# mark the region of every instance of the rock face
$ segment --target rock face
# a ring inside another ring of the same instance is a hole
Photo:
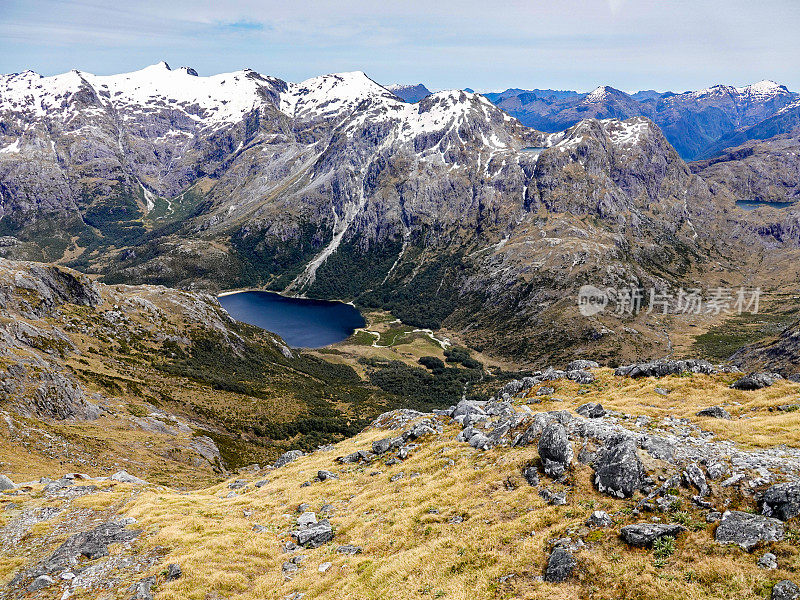
[[[794,158],[800,151],[800,128],[787,133],[779,127],[773,131],[779,135],[766,136],[769,138],[746,142],[740,146],[726,150],[722,155],[705,161],[690,164],[693,172],[730,190],[737,200],[756,202],[795,202],[800,196],[800,166]]]
[[[800,482],[795,481],[777,484],[766,490],[761,499],[763,514],[770,517],[774,517],[784,521],[800,515]]]
[[[553,583],[563,582],[570,577],[577,563],[575,559],[567,549],[560,547],[556,547],[550,555],[544,577],[545,581]]]
[[[538,449],[539,454],[545,473],[549,476],[555,478],[560,478],[569,466],[573,457],[573,451],[565,428],[559,423],[551,423],[544,430],[539,440]]]
[[[646,474],[643,466],[636,452],[636,446],[630,439],[611,439],[608,444],[600,451],[594,465],[595,474],[594,481],[599,491],[617,497],[629,497],[643,485]]]
[[[738,511],[725,511],[715,534],[715,540],[722,544],[735,544],[748,552],[755,548],[758,544],[779,541],[784,538],[784,531],[783,524],[776,519]]]
[[[415,103],[433,94],[427,89],[426,85],[421,84],[412,85],[394,84],[386,86],[387,89],[404,101],[410,103]]]
[[[630,545],[641,547],[651,547],[656,540],[665,537],[675,537],[687,529],[681,525],[676,523],[665,524],[641,523],[622,527],[620,534],[623,540]]]
[[[16,487],[12,480],[4,475],[0,475],[0,491],[12,490]]]
[[[787,327],[777,337],[742,348],[732,356],[731,360],[747,366],[753,370],[770,369],[781,373],[789,379],[798,375],[800,362],[800,321],[796,321]],[[797,215],[786,217],[786,223],[776,223],[775,227],[785,236],[792,227],[791,222],[796,220]],[[792,209],[781,209],[781,215],[786,210]]]

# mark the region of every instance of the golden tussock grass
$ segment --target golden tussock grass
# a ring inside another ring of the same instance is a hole
[[[571,473],[567,506],[549,506],[521,476],[522,467],[537,460],[536,446],[480,452],[453,440],[459,429],[449,425],[443,434],[422,440],[419,448],[402,464],[339,465],[334,458],[369,446],[392,432],[368,430],[335,446],[334,450],[314,453],[277,470],[245,475],[250,484],[230,499],[227,482],[189,494],[156,487],[138,490],[125,485],[114,486],[113,491],[81,498],[75,506],[123,513],[135,517],[145,534],[138,543],[143,550],[159,548],[166,555],[154,575],[173,562],[181,565],[184,575],[176,581],[158,584],[157,600],[277,600],[299,591],[314,599],[446,598],[455,600],[509,598],[554,599],[759,599],[767,596],[772,585],[800,570],[796,524],[788,524],[787,540],[768,547],[779,556],[779,570],[760,570],[755,563],[765,548],[751,554],[713,542],[714,525],[705,523],[705,512],[692,507],[689,490],[682,490],[680,513],[658,515],[665,520],[680,518],[691,530],[677,539],[674,554],[659,562],[651,550],[630,548],[618,538],[619,526],[652,518],[647,512],[636,519],[629,514],[636,500],[620,500],[599,494],[592,485],[590,467],[576,464]],[[609,409],[659,418],[668,415],[687,418],[722,436],[755,446],[797,443],[797,414],[766,410],[771,406],[790,402],[800,387],[786,382],[758,392],[739,392],[726,388],[733,376],[668,377],[657,381],[614,378],[609,370],[597,370],[598,380],[583,395],[573,382],[556,382],[558,402],[547,400],[533,409],[574,408],[585,401],[600,401]],[[287,554],[281,551],[302,502],[318,513],[323,504],[331,504],[335,541],[318,548]],[[587,540],[573,578],[559,585],[541,581],[552,539],[566,536]],[[695,417],[694,412],[711,404],[723,404],[736,417],[753,417],[729,422]],[[592,510],[609,511],[617,525],[607,530],[589,530],[583,525]],[[280,566],[296,554],[306,555],[299,572],[286,581]],[[300,486],[322,469],[335,471],[341,479]],[[363,553],[353,556],[336,554],[336,548],[344,543],[363,547]],[[18,565],[17,557],[0,558],[0,574],[10,574]],[[543,477],[541,483],[557,491],[564,487]],[[666,397],[654,393],[655,386],[672,390]],[[323,574],[317,568],[327,561],[333,565]],[[261,478],[269,482],[259,489],[252,484]],[[266,528],[260,534],[253,531],[254,523]],[[712,495],[711,502],[722,504],[723,497]],[[402,472],[405,477],[391,482],[392,476]]]

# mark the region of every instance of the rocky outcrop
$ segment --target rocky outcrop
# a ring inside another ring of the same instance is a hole
[[[282,467],[296,460],[304,455],[303,451],[297,450],[290,450],[281,455],[276,461],[273,466],[277,469]]]
[[[665,360],[641,363],[634,364],[620,367],[615,370],[615,375],[620,376],[626,376],[634,378],[643,377],[661,377],[684,373],[699,373],[710,374],[715,372],[714,366],[710,362],[703,360],[695,360]]]
[[[9,587],[18,587],[28,580],[35,582],[44,576],[50,576],[75,566],[82,557],[91,560],[97,559],[108,555],[110,544],[129,542],[137,538],[141,534],[139,530],[127,529],[129,521],[110,521],[102,524],[91,530],[72,535],[47,558],[29,570],[18,573],[10,583]]]

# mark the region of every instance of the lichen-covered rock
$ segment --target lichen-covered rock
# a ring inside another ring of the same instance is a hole
[[[774,485],[766,490],[761,498],[762,506],[762,511],[764,515],[777,518],[784,521],[792,518],[800,514],[800,482],[794,481]]]
[[[563,582],[570,577],[577,563],[572,554],[566,549],[562,547],[557,547],[552,552],[549,558],[544,577],[545,581],[553,583]]]
[[[641,523],[622,527],[620,534],[623,540],[628,544],[639,547],[651,547],[656,540],[665,537],[675,537],[682,532],[687,531],[685,527],[677,523],[662,524],[654,523]]]
[[[697,416],[731,420],[732,416],[723,407],[717,406],[713,406],[703,409],[696,413]]]
[[[559,423],[551,423],[544,430],[539,440],[538,449],[539,454],[545,473],[551,477],[558,478],[562,476],[571,463],[573,456],[573,450],[566,429]]]
[[[640,363],[619,367],[615,371],[615,376],[625,376],[634,378],[645,377],[665,377],[663,376],[685,373],[696,373],[711,374],[715,372],[714,366],[709,362],[705,360],[700,360],[690,359],[688,360],[663,360]]]
[[[731,388],[740,390],[751,391],[760,389],[771,386],[782,378],[779,374],[764,372],[757,372],[745,376],[732,383]]]
[[[761,543],[781,541],[784,537],[784,526],[779,520],[760,515],[736,511],[725,511],[715,534],[715,540],[721,544],[734,544],[749,552]]]
[[[600,492],[621,498],[629,497],[643,486],[646,475],[644,468],[636,452],[636,446],[633,440],[625,438],[613,438],[599,452],[594,465],[595,476],[594,482]]]
[[[774,585],[771,595],[771,600],[798,600],[800,597],[800,588],[794,583],[788,580],[781,580]]]

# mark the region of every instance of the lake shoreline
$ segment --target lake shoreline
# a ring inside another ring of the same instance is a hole
[[[311,300],[325,302],[331,302],[345,304],[357,308],[353,301],[346,301],[339,299],[319,298],[315,298],[302,295],[287,295],[280,291],[258,288],[244,288],[240,289],[237,289],[221,291],[216,293],[217,298],[229,296],[237,294],[253,292],[261,292],[275,294],[285,298],[304,300]]]
[[[325,299],[316,299],[284,295],[278,292],[263,290],[227,290],[216,295],[220,304],[235,320],[253,325],[278,335],[291,347],[315,349],[332,345],[350,337],[356,329],[366,326],[367,322],[363,314],[351,303]]]

